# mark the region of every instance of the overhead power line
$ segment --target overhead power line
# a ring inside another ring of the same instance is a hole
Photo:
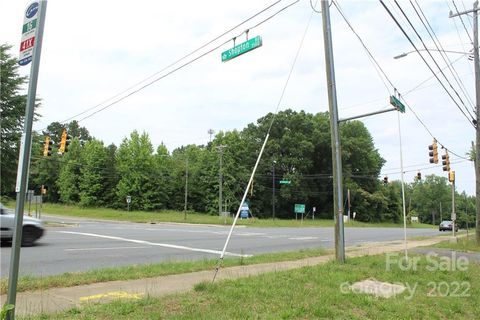
[[[404,11],[400,5],[397,0],[394,0],[395,3],[410,26],[419,39],[423,46],[425,50],[428,54],[436,66],[441,72],[440,73],[447,82],[450,87],[455,93],[458,98],[467,111],[469,113],[468,109],[460,96],[436,61],[429,49],[426,45],[421,36]],[[461,107],[457,102],[438,77],[437,76],[438,81],[442,83],[442,86],[447,93],[451,98],[452,100],[457,106],[462,113],[472,125],[475,128],[474,124],[472,122],[465,113]],[[412,44],[417,52],[422,58],[425,63],[432,73],[436,74],[413,43],[408,36],[409,40]],[[470,113],[470,115],[473,120],[473,117]]]
[[[185,55],[158,71],[124,90],[94,106],[64,120],[60,123],[65,123],[96,109],[108,102],[128,92],[172,67],[218,40],[234,30],[245,24],[283,1],[284,0],[278,0],[246,19],[219,35]],[[78,121],[84,120],[108,108],[134,94],[144,89],[159,80],[162,79],[204,56],[214,51],[231,40],[230,38],[228,40],[217,46],[213,49],[190,61],[160,77],[144,85],[125,96],[121,97],[89,115]],[[296,0],[281,9],[274,14],[249,29],[257,27],[300,1]]]
[[[460,111],[465,117],[470,124],[475,128],[473,123],[465,113],[458,103],[447,89],[443,83],[423,56],[409,36],[389,9],[382,0],[379,0],[382,5],[389,15],[399,28],[407,39],[411,44],[435,77],[442,87],[452,100]],[[412,28],[414,28],[401,8],[398,4],[396,0],[395,2],[405,17],[409,22]],[[416,31],[416,29],[414,29],[415,33],[421,38]],[[431,54],[425,46],[425,47],[431,56]],[[444,75],[442,70],[441,74],[442,73]],[[422,41],[423,44],[423,40]]]
[[[474,104],[469,95],[463,82],[455,68],[451,63],[451,61],[449,57],[446,53],[440,41],[428,20],[421,7],[417,0],[415,0],[416,7],[411,0],[410,1],[411,5],[433,42],[435,46],[440,54],[443,60],[448,67],[449,70],[463,94],[467,99],[472,110],[474,110]],[[466,110],[472,118],[474,118],[467,108]]]
[[[386,79],[393,89],[399,92],[394,85],[378,62],[374,57],[370,50],[366,46],[364,42],[360,37],[351,24],[342,10],[340,6],[337,1],[333,1],[333,3],[344,20],[360,42],[370,58],[373,63],[377,66],[378,70],[382,73],[384,78]],[[443,147],[446,147],[440,141],[440,140],[435,137],[431,131],[421,119],[418,115],[408,103],[407,103],[402,95],[399,95],[401,99],[412,113],[433,139],[436,139],[439,144]],[[448,149],[451,153],[462,159],[471,160],[467,158],[459,155],[459,154],[452,151]],[[427,81],[433,77],[437,77],[438,80],[437,74],[433,71],[433,76],[426,80]],[[419,86],[409,91],[407,94],[411,92]],[[452,64],[458,60],[458,59],[451,63]],[[384,6],[383,2],[380,0]],[[420,85],[424,83],[423,81]],[[439,70],[442,72],[442,69]]]
[[[468,35],[468,39],[469,38],[471,43],[473,43],[472,37],[471,37],[469,32],[466,27],[462,17],[462,15],[459,15],[459,17],[466,33]],[[459,10],[458,9],[454,0],[452,0],[452,2],[453,4],[457,14],[459,14]]]

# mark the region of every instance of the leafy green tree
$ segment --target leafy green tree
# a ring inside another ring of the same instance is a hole
[[[42,185],[47,189],[47,193],[43,197],[43,201],[50,202],[59,202],[59,196],[57,183],[59,176],[61,157],[56,152],[52,152],[52,155],[47,157],[43,157],[43,143],[46,137],[33,132],[33,141],[32,146],[30,170],[29,189],[34,190],[36,194],[40,194],[40,189]]]
[[[135,130],[130,136],[130,139],[124,139],[117,152],[116,160],[117,172],[120,178],[116,187],[117,203],[118,207],[125,207],[125,200],[127,196],[131,196],[132,201],[130,207],[134,210],[145,210],[160,209],[165,207],[168,199],[162,198],[159,189],[162,180],[157,176],[155,161],[153,154],[153,147],[148,136],[145,132],[141,135]]]
[[[84,146],[82,151],[79,184],[79,195],[80,205],[89,207],[94,206],[103,206],[107,197],[108,191],[105,187],[107,183],[108,178],[106,169],[109,158],[108,150],[104,147],[103,142],[96,140],[89,140]]]
[[[450,217],[450,214],[446,214],[447,212],[451,212],[451,191],[446,178],[433,175],[427,175],[423,181],[414,182],[411,198],[411,203],[410,207],[417,212],[421,222],[426,223],[433,223],[434,218],[436,216],[435,223],[440,220],[440,203],[442,204],[443,214],[444,212],[443,218]]]
[[[66,153],[62,157],[60,162],[59,177],[57,183],[60,200],[65,203],[71,204],[75,204],[79,203],[80,197],[80,179],[82,163],[81,160],[81,145],[78,138],[74,138],[71,143]]]
[[[9,52],[12,47],[3,43],[0,47],[0,79],[1,87],[0,94],[1,130],[0,149],[1,177],[0,194],[13,196],[15,193],[15,186],[19,148],[19,143],[23,128],[26,103],[26,95],[20,93],[22,87],[26,82],[28,78],[19,76],[18,69],[17,59],[12,57]]]
[[[104,187],[105,190],[104,197],[105,206],[110,207],[115,207],[117,198],[116,193],[116,187],[118,183],[119,179],[118,174],[116,170],[116,156],[117,148],[113,143],[106,148],[107,154],[107,159],[105,164],[104,173],[105,176]]]

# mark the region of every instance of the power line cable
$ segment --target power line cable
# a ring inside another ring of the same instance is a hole
[[[382,0],[379,0],[382,5],[389,15],[399,28],[411,44],[415,49],[429,69],[438,81],[457,107],[465,117],[470,124],[475,128],[475,126],[465,113],[458,103],[447,89],[443,83],[433,70],[413,42],[406,32],[392,13]],[[398,5],[396,1],[394,2]]]
[[[404,11],[400,5],[397,0],[393,0],[410,26],[419,39],[423,46],[425,50],[428,54],[438,69],[441,70],[441,69],[437,62],[423,40],[423,39]],[[447,77],[443,71],[439,72],[447,82],[452,90],[453,90],[460,101],[469,114],[469,111],[462,99]],[[444,85],[438,77],[437,78],[442,84],[442,86],[457,106],[462,113],[472,125],[475,129],[475,126],[465,113],[461,107]],[[412,44],[417,52],[421,56],[423,60],[431,71],[431,72],[435,74],[431,67],[423,57],[423,56],[412,42],[408,36],[409,40]],[[472,120],[474,117],[471,114]],[[382,3],[384,2],[380,0]]]
[[[124,96],[116,100],[100,109],[81,119],[77,121],[80,122],[91,117],[96,114],[114,105],[148,87],[162,79],[168,76],[190,64],[196,61],[214,51],[218,49],[222,46],[231,41],[230,39],[213,48],[207,51],[202,54],[178,67],[159,77],[146,84]],[[261,24],[269,20],[280,13],[286,9],[299,2],[299,0],[294,1],[296,2],[291,3],[266,19],[252,27],[253,28],[248,29],[240,34],[241,35],[249,30],[257,27]],[[236,37],[232,38],[235,39]]]
[[[115,95],[92,107],[82,112],[62,121],[62,123],[72,120],[88,112],[93,110],[111,100],[123,94],[163,72],[169,68],[177,64],[181,61],[194,54],[227,34],[248,22],[284,0],[278,0],[241,22],[204,44],[178,59],[165,67],[146,78],[142,80],[122,91]],[[292,6],[291,4],[286,7]],[[297,0],[295,3],[299,1]]]
[[[455,68],[451,65],[451,61],[445,51],[439,39],[430,24],[422,9],[416,0],[415,1],[419,11],[417,9],[411,0],[410,1],[411,5],[433,42],[435,46],[440,54],[443,60],[448,67],[449,70],[463,94],[467,99],[469,103],[471,108],[473,109],[474,104],[469,96],[466,91],[465,85],[464,85]],[[467,108],[466,110],[473,119],[474,117]],[[419,10],[421,14],[420,16]]]
[[[468,39],[469,37],[471,43],[473,43],[472,36],[471,38],[470,34],[467,29],[463,20],[462,15],[460,15],[460,13],[458,9],[454,0],[452,0],[452,2],[457,13],[458,14],[465,31],[468,36]]]
[[[378,68],[381,72],[390,85],[398,92],[395,86],[381,67],[371,52],[366,46],[364,42],[360,37],[358,33],[354,29],[350,23],[337,2],[338,1],[333,1],[333,3],[344,20],[360,42],[368,54],[371,58],[371,61],[374,61]],[[432,138],[438,140],[434,136],[430,130],[420,118],[414,110],[410,106],[400,94],[400,97],[405,103],[409,110],[413,113],[416,118],[426,130]],[[460,156],[452,151],[451,153],[463,159],[468,159],[464,157]],[[436,73],[434,71],[432,77],[436,77]],[[410,93],[415,89],[411,89],[408,93]],[[440,142],[438,143],[443,146]],[[384,6],[383,2],[380,0]],[[395,20],[397,24],[399,23]]]

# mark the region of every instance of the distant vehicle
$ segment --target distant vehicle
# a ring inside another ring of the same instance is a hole
[[[44,232],[44,228],[41,220],[33,218],[26,216],[23,217],[22,242],[22,246],[32,246],[37,240],[43,236]],[[1,242],[11,242],[13,238],[14,228],[14,221],[15,215],[13,211],[4,207],[0,202],[0,234]]]
[[[453,225],[453,221],[445,220],[446,221],[442,221],[439,226],[439,231],[452,231]],[[458,229],[458,224],[456,224],[455,226],[455,230],[457,233]]]

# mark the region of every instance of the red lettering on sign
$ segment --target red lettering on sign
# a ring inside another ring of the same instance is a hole
[[[22,52],[34,46],[35,38],[36,37],[33,37],[21,42],[20,48],[20,52]]]

